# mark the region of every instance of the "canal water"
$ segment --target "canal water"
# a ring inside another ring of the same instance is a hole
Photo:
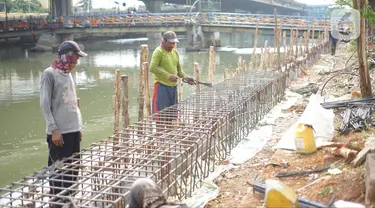
[[[48,67],[57,54],[49,53],[31,53],[24,47],[0,47],[0,177],[0,187],[3,187],[46,166],[47,162],[47,149],[45,131],[45,121],[39,108],[39,85],[40,77],[44,69]],[[138,77],[139,73],[140,45],[148,43],[151,57],[152,52],[159,44],[159,40],[148,40],[144,38],[137,39],[125,39],[101,41],[91,41],[81,42],[89,56],[80,59],[73,73],[73,77],[76,82],[78,96],[80,100],[84,124],[82,148],[86,148],[93,144],[113,134],[113,123],[112,96],[114,92],[114,78],[115,70],[119,69],[122,75],[128,74],[129,78],[129,111],[132,123],[137,119],[137,102],[139,81]],[[222,48],[216,52],[216,71],[214,77],[215,82],[222,80],[225,68],[236,68],[237,59],[239,55],[248,61],[252,52],[253,38],[251,34],[221,34]],[[193,63],[198,62],[201,68],[201,80],[207,80],[209,55],[207,51],[199,52],[186,52],[184,48],[188,44],[182,35],[178,47],[183,67],[186,73],[193,75]],[[184,84],[183,97],[189,96],[195,88]],[[258,40],[261,44],[266,39],[272,43],[273,37],[262,37]]]

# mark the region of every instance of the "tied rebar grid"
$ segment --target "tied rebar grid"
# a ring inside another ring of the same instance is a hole
[[[59,205],[69,207],[125,207],[132,183],[138,178],[146,177],[155,181],[162,189],[165,194],[180,200],[190,197],[195,190],[200,187],[202,181],[218,165],[229,156],[231,151],[250,131],[265,114],[282,99],[286,85],[286,79],[285,74],[259,71],[249,71],[231,79],[228,79],[187,98],[178,104],[165,109],[149,118],[131,125],[125,131],[94,144],[88,150],[82,150],[80,154],[62,160],[30,177],[26,177],[21,181],[12,183],[10,186],[0,189],[4,193],[1,197],[0,207],[48,207],[52,205]],[[62,182],[66,184],[66,188],[60,188],[61,192],[57,194],[49,194],[50,186],[49,182]],[[167,119],[174,118],[174,122],[162,122]],[[74,178],[74,182],[69,181],[66,177]],[[154,118],[159,119],[156,124]]]

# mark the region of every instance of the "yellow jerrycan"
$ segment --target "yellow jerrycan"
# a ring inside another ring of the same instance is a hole
[[[268,208],[298,208],[298,197],[294,191],[290,188],[281,182],[277,180],[268,179],[265,183],[266,184],[265,203],[265,207]]]
[[[303,124],[302,125],[301,123],[297,125],[295,132],[295,139],[294,139],[297,152],[303,154],[311,154],[317,151],[316,142],[315,144],[314,130],[312,126],[311,125]]]

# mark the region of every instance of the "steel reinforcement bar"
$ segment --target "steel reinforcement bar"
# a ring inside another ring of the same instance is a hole
[[[229,155],[231,151],[251,130],[262,117],[282,99],[286,85],[286,77],[284,73],[280,73],[256,71],[247,71],[231,79],[227,79],[215,85],[211,88],[207,88],[175,105],[139,122],[133,124],[117,135],[108,138],[69,158],[65,158],[54,165],[1,189],[0,207],[57,207],[61,206],[74,207],[125,207],[130,187],[137,178],[146,177],[155,181],[169,197],[174,197],[179,200],[190,197],[195,190],[200,187],[201,181],[205,178]],[[50,194],[51,189],[57,190],[56,183],[61,183],[58,194]],[[174,118],[172,122],[162,122],[169,118]]]

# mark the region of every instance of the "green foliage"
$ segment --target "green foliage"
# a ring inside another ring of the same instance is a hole
[[[92,9],[92,0],[80,0],[77,4],[77,6],[81,8],[85,11],[88,12],[92,11],[93,7]]]
[[[375,13],[372,9],[368,8],[365,8],[363,11],[363,15],[367,20],[369,24],[375,25]]]
[[[341,6],[348,6],[353,7],[353,4],[352,0],[336,0],[335,3],[336,5]]]
[[[44,9],[41,4],[38,0],[0,0],[0,11],[3,12],[4,12],[4,5],[6,5],[6,8],[8,12],[13,13],[19,12],[22,13],[28,13],[30,10],[30,13],[44,13],[49,11],[45,9]]]
[[[375,13],[373,9],[369,6],[364,9],[360,11],[367,20],[369,24],[375,25]],[[350,6],[352,9],[353,5],[353,1],[351,0],[336,0],[335,3],[336,5],[341,6]],[[365,2],[368,4],[368,1]]]
[[[349,45],[347,49],[348,51],[352,52],[357,50],[356,41],[357,40],[350,40]]]

